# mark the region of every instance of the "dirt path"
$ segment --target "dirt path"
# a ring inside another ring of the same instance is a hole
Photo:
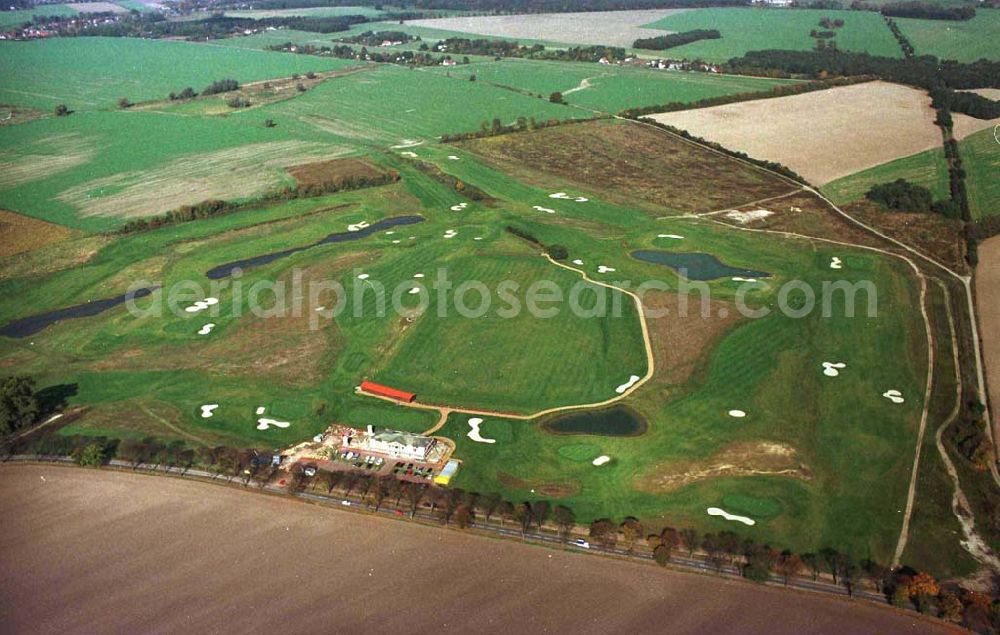
[[[311,632],[318,631],[393,633],[460,632],[507,633],[721,633],[816,634],[834,632],[867,633],[955,633],[955,628],[914,614],[820,594],[793,591],[546,548],[312,505],[285,497],[265,495],[228,487],[148,475],[61,467],[0,466],[0,512],[6,520],[0,550],[4,631],[23,633],[75,632],[88,623],[106,632]]]
[[[582,79],[578,86],[564,91],[563,90],[562,95],[567,95],[583,90],[587,89],[591,87],[590,79],[596,79],[598,76]]]
[[[204,446],[209,446],[212,444],[205,439],[187,431],[186,431],[170,422],[161,416],[155,413],[144,404],[139,407],[146,414],[160,423],[173,432],[190,439]]]

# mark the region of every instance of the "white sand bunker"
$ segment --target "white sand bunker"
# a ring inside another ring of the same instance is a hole
[[[795,206],[791,206],[790,209],[791,212],[799,213],[803,211],[802,210],[800,207]]]
[[[476,237],[472,240],[479,241],[483,240],[483,237]]]
[[[459,204],[450,207],[451,211],[453,211],[457,212],[465,210],[468,205],[467,201]]]
[[[838,257],[832,257],[829,267],[832,269],[842,269],[842,260]]]
[[[409,294],[414,295],[420,293],[421,289],[421,287],[412,287],[408,292]]]
[[[454,237],[458,234],[457,233],[456,231],[452,229],[447,229],[443,236],[445,239],[449,239]]]
[[[606,455],[602,455],[592,460],[592,464],[596,466],[600,466],[607,463],[612,459]]]
[[[580,265],[584,265],[584,261],[581,259],[575,259],[571,262],[574,264],[579,266]]]
[[[406,157],[413,158],[417,158],[417,154],[411,151],[404,151],[406,152],[401,152],[401,155]]]
[[[214,410],[218,408],[220,404],[208,404],[200,406],[202,418],[212,418]]]
[[[760,220],[774,214],[774,212],[764,209],[756,209],[758,210],[744,211],[732,211],[727,213],[726,217],[741,224],[745,224],[756,220]]]
[[[590,200],[585,197],[579,196],[571,196],[564,192],[558,192],[549,195],[549,198],[555,199],[566,200],[572,200],[576,202],[586,202]]]
[[[672,234],[658,234],[657,237],[658,238],[679,239],[683,239],[684,237],[680,235]]]
[[[467,434],[468,438],[476,442],[490,444],[496,443],[496,439],[490,439],[482,437],[480,431],[480,425],[485,421],[481,418],[475,417],[469,419],[468,422],[470,430]]]
[[[266,407],[262,406],[258,406],[255,411],[256,415],[263,415],[266,411]]]
[[[616,270],[614,268],[602,265],[598,265],[598,273],[604,273],[615,272]]]
[[[834,377],[838,376],[840,370],[845,368],[847,364],[840,362],[835,363],[833,362],[823,362],[822,365],[824,374],[830,377]]]
[[[743,282],[748,282],[753,283],[757,282],[757,278],[755,278],[733,277],[731,279],[732,281]]]
[[[385,235],[394,235],[396,231],[390,230],[384,232]]]
[[[424,278],[425,276],[425,274],[421,273],[417,273],[413,275],[413,278]]]
[[[352,232],[356,232],[369,227],[371,225],[366,221],[362,221],[355,224],[351,224],[347,226],[348,231]]]
[[[218,304],[218,298],[210,297],[203,300],[196,301],[193,305],[185,308],[185,311],[189,313],[196,313],[209,308],[211,306]]]
[[[366,280],[370,277],[369,274],[365,273],[361,273],[356,277],[360,280]]]
[[[728,411],[728,416],[735,418],[742,418],[746,417],[746,412],[741,410],[733,409]]]
[[[896,404],[904,403],[905,399],[903,397],[901,392],[894,389],[890,389],[881,395]]]
[[[631,375],[628,381],[620,385],[615,389],[616,393],[621,394],[630,389],[634,384],[640,380],[640,377],[636,375]]]
[[[460,157],[453,155],[448,155],[447,159],[455,161],[460,160]]]
[[[720,516],[727,520],[739,522],[749,526],[755,525],[755,521],[749,517],[731,514],[722,509],[715,507],[706,508],[707,513],[712,516]]]
[[[213,330],[216,325],[213,323],[208,323],[201,327],[201,328],[197,333],[200,335],[205,335],[209,334]]]
[[[536,205],[532,208],[536,210],[547,213],[552,214],[556,213],[554,209],[544,207],[542,206]]]
[[[402,241],[398,239],[391,240],[392,244],[400,244]]]
[[[291,426],[289,422],[266,418],[259,418],[256,428],[258,430],[266,430],[273,426],[279,428],[287,428]]]

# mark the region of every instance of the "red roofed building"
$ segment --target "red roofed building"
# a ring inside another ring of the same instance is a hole
[[[365,380],[361,384],[360,389],[365,392],[394,399],[408,403],[415,401],[416,397],[414,393],[407,392]]]

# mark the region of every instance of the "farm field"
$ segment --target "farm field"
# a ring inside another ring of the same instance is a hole
[[[351,61],[193,44],[185,42],[131,38],[57,38],[26,42],[0,42],[0,74],[5,80],[0,89],[0,103],[29,106],[49,111],[63,102],[73,111],[116,109],[119,98],[126,97],[134,102],[166,98],[169,92],[179,92],[188,85],[198,91],[214,81],[229,78],[243,82],[289,76],[294,73],[340,69],[353,65]]]
[[[917,55],[933,55],[943,59],[971,62],[984,58],[993,60],[1000,59],[1000,53],[995,44],[1000,35],[1000,9],[977,8],[976,16],[969,21],[949,21],[900,18],[896,20],[900,28],[913,46]]]
[[[812,50],[816,43],[809,33],[815,29],[821,29],[818,22],[825,17],[844,20],[845,25],[837,31],[836,43],[840,50],[862,52],[889,57],[902,57],[899,46],[880,16],[875,12],[798,9],[792,10],[745,8],[708,8],[683,11],[647,24],[646,28],[680,32],[698,29],[717,29],[723,37],[719,39],[698,41],[662,52],[649,52],[679,59],[702,59],[707,61],[724,62],[753,50],[771,49]],[[651,32],[644,37],[653,37],[657,33]]]
[[[690,102],[712,97],[737,93],[764,91],[789,81],[730,76],[721,76],[704,73],[687,73],[620,67],[597,67],[593,64],[554,62],[519,59],[508,59],[459,66],[446,69],[433,69],[435,73],[464,77],[475,74],[478,81],[516,88],[546,97],[554,91],[561,91],[565,101],[574,106],[611,113],[616,113],[626,108],[657,105],[673,102]]]
[[[656,121],[676,127],[733,149],[744,151],[752,157],[780,162],[818,185],[903,157],[941,146],[941,135],[933,120],[933,110],[929,108],[930,99],[924,91],[882,82],[870,82],[793,96],[745,102],[702,109],[651,115]]]
[[[353,6],[333,6],[331,7],[314,7],[266,10],[227,10],[223,13],[228,17],[252,18],[257,20],[266,18],[299,16],[308,17],[331,17],[361,15],[368,17],[378,17],[384,13],[371,7]]]
[[[966,184],[968,189],[970,206],[974,217],[978,219],[1000,214],[1000,185],[997,181],[997,175],[1000,168],[1000,147],[995,138],[995,130],[988,129],[969,136],[960,142],[959,149],[966,172]]]
[[[33,16],[37,15],[52,16],[70,16],[78,14],[78,10],[68,5],[60,4],[52,4],[30,9],[24,9],[9,11],[0,11],[0,28],[14,27],[32,21]]]
[[[639,27],[686,10],[634,10],[601,12],[598,20],[593,13],[571,13],[457,17],[408,21],[410,25],[480,35],[575,44],[588,44],[630,47],[636,38],[656,36],[657,32]]]
[[[936,200],[949,197],[949,177],[943,149],[937,148],[894,160],[826,183],[822,188],[825,195],[839,205],[862,199],[872,186],[893,181],[901,178],[913,183],[926,187],[932,191]]]

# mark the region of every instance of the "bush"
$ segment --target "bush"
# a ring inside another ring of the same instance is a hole
[[[239,89],[240,87],[239,83],[235,80],[231,79],[224,79],[212,83],[201,92],[204,96],[234,91]]]
[[[55,109],[55,115],[60,117],[70,115],[70,111],[66,105],[60,103]]]
[[[229,107],[237,109],[242,108],[248,107],[252,105],[250,101],[238,96],[236,96],[231,98],[226,102]]]
[[[913,212],[930,212],[933,201],[932,193],[925,187],[913,184],[903,179],[898,179],[892,182],[874,186],[865,194],[866,198],[891,209]]]
[[[564,104],[565,102],[562,93],[558,91],[550,93],[549,100],[551,103],[560,104]]]

